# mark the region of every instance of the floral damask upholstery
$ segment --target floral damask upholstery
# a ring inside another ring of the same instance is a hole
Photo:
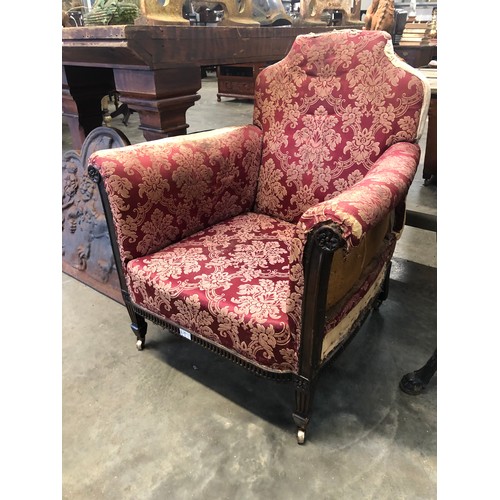
[[[259,74],[256,83],[254,121],[263,131],[263,153],[255,210],[296,223],[308,208],[322,201],[333,198],[362,179],[372,167],[375,161],[392,145],[398,142],[412,142],[416,136],[421,119],[424,88],[419,77],[404,69],[395,55],[388,56],[389,34],[370,32],[343,33],[332,46],[332,34],[314,34],[298,37],[288,55],[282,60]]]
[[[298,428],[298,442],[303,442],[311,408],[313,389],[318,371],[359,327],[367,313],[386,297],[391,256],[404,224],[404,200],[420,159],[418,143],[429,102],[430,90],[421,75],[394,55],[388,33],[339,29],[330,33],[298,36],[287,57],[261,71],[256,83],[254,123],[185,136],[163,139],[95,153],[89,160],[89,174],[99,183],[123,294],[140,350],[145,346],[146,318],[228,357],[262,375],[296,380],[296,406],[293,416]]]

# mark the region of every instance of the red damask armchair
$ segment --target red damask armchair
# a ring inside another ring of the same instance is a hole
[[[257,78],[253,124],[152,141],[94,153],[89,160],[89,174],[99,185],[124,299],[139,349],[143,349],[149,319],[264,376],[296,382],[294,416],[299,444],[304,442],[311,411],[315,382],[321,368],[355,333],[370,310],[378,306],[387,296],[391,257],[404,224],[405,198],[420,159],[418,142],[426,116],[431,93],[424,77],[394,54],[389,34],[379,31],[339,30],[329,33],[298,36],[286,58],[264,69]]]

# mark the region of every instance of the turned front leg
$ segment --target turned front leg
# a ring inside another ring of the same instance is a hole
[[[136,342],[136,346],[138,350],[142,350],[145,345],[145,338],[147,331],[147,323],[144,317],[136,312],[131,305],[127,302],[127,307],[131,321],[131,328],[137,340]]]
[[[306,429],[310,419],[310,414],[314,393],[314,383],[303,377],[299,377],[296,382],[295,395],[295,411],[292,415],[294,421],[298,428],[297,431],[297,440],[298,444],[304,444]]]

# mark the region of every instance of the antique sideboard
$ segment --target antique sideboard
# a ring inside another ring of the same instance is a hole
[[[116,134],[107,133],[88,135],[102,124],[101,98],[116,90],[121,101],[138,114],[141,129],[145,139],[150,140],[187,133],[186,112],[200,97],[197,93],[201,86],[201,66],[250,63],[254,64],[280,60],[288,51],[296,36],[304,33],[330,31],[336,28],[309,26],[302,27],[162,26],[121,25],[117,26],[62,28],[62,110],[70,131],[73,150],[64,153],[62,169],[62,202],[63,236],[62,265],[63,271],[117,301],[122,301],[111,249],[98,194],[89,180],[85,168],[86,157],[95,149],[120,146],[128,141]]]
[[[239,99],[254,99],[255,85],[256,78],[262,69],[273,62],[271,61],[268,63],[263,62],[257,63],[244,63],[232,65],[221,65],[217,66],[217,77],[218,87],[217,100],[221,102],[221,97],[227,97]]]

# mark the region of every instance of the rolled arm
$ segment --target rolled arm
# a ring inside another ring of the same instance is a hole
[[[298,223],[302,231],[306,234],[319,223],[330,221],[337,225],[342,236],[349,248],[357,245],[368,230],[375,226],[393,209],[405,198],[416,171],[420,156],[420,149],[417,144],[406,142],[402,142],[391,145],[375,163],[365,177],[360,181],[334,198],[315,205],[304,213]]]
[[[261,155],[261,130],[253,125],[228,127],[212,131],[146,142],[127,147],[99,151],[90,156],[88,163],[89,169],[98,169],[101,179],[101,188],[106,193],[116,235],[117,244],[123,268],[130,259],[149,254],[209,226],[250,209],[254,201]]]

